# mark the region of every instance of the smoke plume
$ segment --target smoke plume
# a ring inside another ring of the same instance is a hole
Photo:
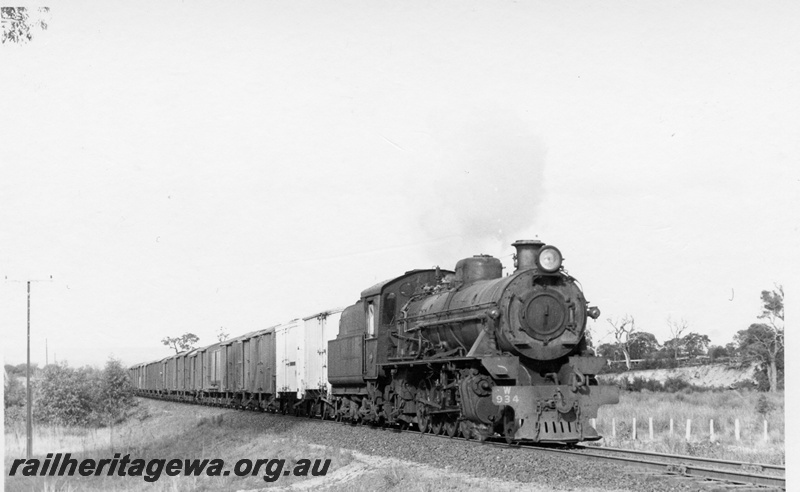
[[[542,144],[533,134],[528,125],[511,111],[492,110],[441,116],[433,126],[431,161],[419,176],[424,176],[427,181],[425,206],[419,215],[419,226],[431,240],[449,238],[456,249],[464,248],[472,253],[479,253],[476,248],[506,249],[521,231],[533,225],[536,218],[537,209],[542,199],[545,152]]]

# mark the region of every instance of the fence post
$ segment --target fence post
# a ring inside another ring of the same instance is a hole
[[[709,429],[710,431],[710,441],[714,441],[714,423],[713,419],[710,419]]]
[[[591,426],[596,430],[597,430],[597,427],[596,418],[593,418],[589,421],[591,422]]]
[[[688,441],[690,440],[691,432],[691,419],[687,419],[686,426],[686,440]]]
[[[651,441],[654,439],[654,432],[653,423],[653,419],[651,416],[649,419],[649,437]]]
[[[673,420],[674,419],[670,418],[670,432],[669,430],[670,436],[673,436],[674,432],[674,425]]]
[[[616,429],[615,418],[612,418],[612,437],[615,438],[616,438]]]
[[[632,440],[636,440],[637,439],[637,435],[636,418],[633,418],[632,423]]]
[[[738,442],[740,439],[740,424],[739,419],[735,419],[735,438]]]
[[[764,440],[767,441],[769,440],[768,431],[768,423],[766,419],[764,421]]]

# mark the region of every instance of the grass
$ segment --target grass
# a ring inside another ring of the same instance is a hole
[[[455,492],[469,492],[477,490],[491,490],[495,492],[514,492],[520,490],[526,490],[530,492],[542,492],[551,490],[528,483],[523,483],[486,478],[481,478],[469,476],[463,473],[456,473],[415,463],[405,462],[389,458],[372,458],[366,460],[364,473],[353,479],[346,482],[335,482],[326,484],[325,490],[329,492],[372,492],[376,490],[389,491],[409,491],[432,492],[444,491]]]
[[[101,491],[158,491],[162,492],[252,490],[277,487],[282,490],[293,484],[303,490],[353,491],[398,490],[467,492],[473,490],[514,491],[523,484],[476,477],[385,457],[363,455],[339,448],[335,449],[306,442],[295,437],[290,430],[282,432],[271,428],[239,427],[232,420],[238,411],[190,405],[173,404],[151,400],[141,400],[142,409],[137,417],[114,429],[96,429],[36,426],[34,436],[34,457],[42,460],[47,452],[71,453],[74,459],[110,459],[115,453],[130,454],[132,459],[223,458],[229,470],[238,459],[278,458],[286,460],[286,467],[292,466],[300,459],[332,459],[330,467],[325,477],[306,477],[282,476],[274,482],[265,482],[261,476],[233,477],[170,477],[164,474],[154,483],[144,481],[142,477],[95,476],[89,477],[28,477],[7,475],[13,460],[25,457],[25,427],[23,422],[5,427],[5,489],[50,492]],[[537,491],[531,484],[524,484],[526,490]]]
[[[598,431],[605,436],[601,442],[603,445],[668,453],[684,454],[732,460],[777,464],[785,464],[784,421],[784,393],[769,394],[750,391],[722,390],[720,391],[663,393],[639,392],[622,392],[619,405],[600,407],[597,420]],[[685,436],[687,418],[691,420],[691,439],[687,442]],[[735,439],[735,419],[740,421],[740,442]],[[649,439],[649,418],[653,418],[654,440]],[[637,440],[632,440],[632,422],[636,418]],[[617,438],[612,438],[612,419],[616,420]],[[714,419],[714,440],[711,439],[709,422]],[[764,419],[768,422],[768,438],[764,439]],[[669,433],[669,419],[673,419],[673,435]],[[767,404],[758,403],[763,394]]]
[[[386,458],[355,456],[347,450],[320,447],[298,439],[291,432],[237,427],[231,420],[236,411],[215,408],[142,400],[142,409],[136,417],[117,427],[97,429],[37,426],[34,435],[35,458],[43,459],[45,452],[71,453],[75,459],[109,459],[115,453],[130,454],[132,459],[220,458],[225,460],[227,469],[240,458],[283,458],[289,467],[302,458],[330,458],[332,462],[326,477],[308,478],[285,476],[270,484],[258,477],[171,477],[164,475],[155,483],[146,482],[140,477],[21,477],[5,477],[5,489],[52,492],[93,491],[147,491],[232,490],[283,487],[307,480],[305,490],[354,491],[391,490],[449,491],[488,490],[515,490],[519,483],[494,481]],[[606,436],[600,444],[669,453],[695,455],[732,460],[784,464],[784,394],[766,395],[768,405],[759,405],[761,393],[726,390],[714,392],[642,393],[622,393],[620,404],[600,408],[597,422],[599,431]],[[5,427],[5,465],[7,474],[14,459],[25,456],[25,437],[24,422]],[[692,440],[685,441],[685,421],[692,418]],[[638,440],[630,440],[632,418],[637,418]],[[739,418],[741,426],[741,442],[734,439],[734,421]],[[654,418],[655,439],[651,441],[648,434],[648,417]],[[716,439],[710,440],[708,419],[715,420]],[[763,417],[770,423],[768,441],[763,438]],[[617,439],[610,438],[612,417],[617,421]],[[669,418],[674,419],[674,435],[669,435]]]
[[[239,459],[278,458],[286,460],[286,467],[292,466],[303,458],[332,460],[328,473],[352,462],[351,453],[338,449],[320,450],[288,434],[282,435],[256,432],[252,429],[238,428],[229,423],[225,417],[231,410],[185,405],[175,405],[145,399],[142,403],[149,415],[139,419],[133,419],[114,429],[96,429],[36,426],[34,434],[34,457],[42,460],[47,452],[71,453],[74,459],[111,459],[115,453],[130,454],[131,459],[220,458],[225,460],[227,470]],[[267,483],[262,479],[263,475],[243,477],[229,476],[170,477],[163,473],[158,481],[152,483],[144,481],[142,477],[97,476],[85,477],[28,477],[7,475],[14,460],[25,456],[26,445],[24,423],[5,427],[5,490],[26,490],[52,492],[66,492],[78,490],[101,491],[152,491],[237,490],[245,488],[261,488],[277,484],[285,486],[305,478],[283,475],[277,482]]]

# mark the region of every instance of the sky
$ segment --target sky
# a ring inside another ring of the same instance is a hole
[[[502,1],[166,2],[73,2],[51,6],[47,25],[29,44],[0,46],[0,320],[5,363],[25,362],[26,280],[31,279],[31,359],[102,366],[111,355],[130,365],[170,355],[161,338],[193,332],[210,345],[221,327],[234,336],[357,301],[362,289],[415,268],[453,268],[458,259],[477,254],[494,254],[512,271],[513,240],[537,238],[562,250],[566,269],[581,282],[588,300],[603,312],[590,326],[598,343],[611,341],[609,320],[632,314],[638,330],[652,332],[661,343],[671,337],[666,319],[686,319],[690,329],[723,346],[758,319],[761,291],[797,278],[799,166],[800,6],[795,2],[698,1],[520,2]]]

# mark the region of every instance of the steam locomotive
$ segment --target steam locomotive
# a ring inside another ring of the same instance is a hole
[[[600,405],[618,403],[618,388],[598,384],[595,376],[607,362],[586,348],[585,331],[588,316],[597,319],[600,310],[589,306],[576,280],[563,270],[560,250],[537,240],[515,241],[514,272],[504,277],[500,260],[483,254],[458,261],[454,271],[438,269],[413,270],[364,290],[356,304],[306,317],[163,359],[131,367],[131,378],[140,395],[183,401],[273,411],[379,425],[415,427],[424,432],[482,439],[499,435],[509,441],[573,443],[601,438],[591,424]]]

